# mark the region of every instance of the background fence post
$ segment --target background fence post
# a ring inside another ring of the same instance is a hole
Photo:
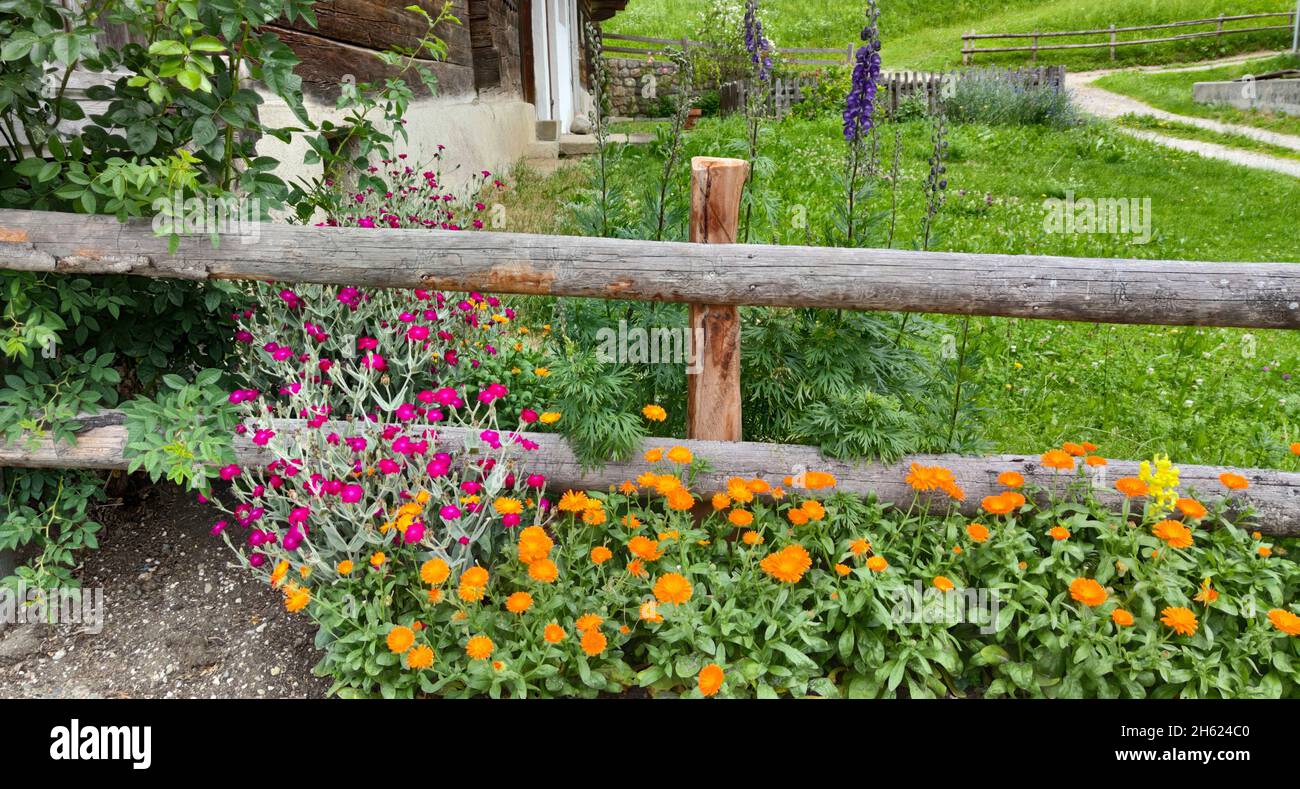
[[[1032,38],[1032,62],[1036,64],[1037,62],[1039,39],[1039,34],[1035,32]]]
[[[1117,37],[1116,30],[1116,26],[1113,22],[1110,26],[1110,61],[1116,61],[1116,43]]]
[[[969,44],[970,40],[968,36],[969,34],[962,35],[963,65],[967,66],[971,65],[973,58],[973,53],[968,51],[970,47]]]
[[[692,330],[691,345],[698,372],[687,376],[687,438],[738,442],[742,438],[740,373],[740,321],[737,307],[728,305],[689,304],[689,324]],[[696,156],[691,163],[690,242],[712,244],[735,243],[738,231],[741,197],[751,166],[744,160]]]
[[[1224,29],[1224,15],[1220,14],[1217,22],[1215,43],[1216,45],[1216,51],[1222,48],[1221,40]]]

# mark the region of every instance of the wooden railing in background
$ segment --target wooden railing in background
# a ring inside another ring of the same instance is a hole
[[[1273,31],[1292,30],[1296,11],[1235,15],[1222,15],[1218,17],[1149,25],[1118,27],[1112,24],[1106,29],[1046,32],[994,33],[976,33],[972,31],[962,35],[963,64],[970,65],[977,53],[1031,52],[1033,62],[1037,62],[1038,52],[1043,51],[1109,48],[1111,60],[1115,60],[1117,47],[1157,44],[1211,37],[1218,39],[1228,35]],[[1192,32],[1158,38],[1144,38],[1121,40],[1118,35],[1125,33],[1200,26],[1215,25],[1214,30]],[[1078,36],[1107,36],[1107,41],[1066,44],[1039,45],[1040,39]],[[991,39],[1031,39],[1030,46],[1003,46],[976,48],[972,42]],[[1287,24],[1241,27],[1227,27],[1230,22],[1281,17],[1288,19]]]
[[[923,312],[1114,323],[1300,329],[1300,266],[1293,263],[1232,263],[1076,258],[730,244],[681,243],[522,234],[259,225],[255,239],[227,237],[215,248],[207,237],[183,237],[175,254],[144,219],[121,223],[111,216],[0,210],[0,269],[75,274],[117,274],[197,280],[234,279],[661,301],[708,305],[756,305]],[[814,447],[699,440],[682,441],[715,466],[714,476],[797,474],[802,469],[826,469],[838,476],[841,490],[908,503],[912,494],[902,483],[902,471],[910,461],[950,465],[967,489],[967,510],[995,488],[996,473],[1013,468],[1044,484],[1055,476],[1029,456],[908,458],[897,464],[844,463],[821,457]],[[89,418],[74,447],[39,436],[0,446],[0,466],[125,468],[125,433],[119,413],[109,412]],[[1300,474],[1266,470],[1239,470],[1252,484],[1235,498],[1258,509],[1261,530],[1276,535],[1300,535]],[[631,464],[611,464],[599,469],[582,469],[557,437],[540,437],[539,461],[557,485],[598,487],[635,475]],[[1183,482],[1210,493],[1222,468],[1183,466]],[[1117,459],[1105,468],[1111,479],[1134,472],[1135,464]],[[739,353],[738,344],[716,349],[706,340],[704,354]],[[1100,484],[1096,495],[1107,502],[1116,498],[1110,485]],[[705,358],[703,370],[723,368],[721,358]],[[237,444],[240,457],[253,458],[257,449]],[[739,398],[735,388],[718,397]]]
[[[644,45],[637,47],[607,44],[602,50],[608,55],[629,55],[652,56],[660,55],[670,48],[675,48],[685,52],[695,49],[714,49],[714,45],[706,42],[694,41],[684,37],[675,39],[606,33],[601,34],[605,42],[621,41]],[[800,66],[843,66],[853,64],[855,45],[850,44],[843,48],[780,48],[779,53],[782,64]],[[826,58],[790,57],[790,55],[804,56],[809,55],[834,55]]]

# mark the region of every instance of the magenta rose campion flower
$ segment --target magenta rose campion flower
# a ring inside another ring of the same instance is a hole
[[[353,484],[348,484],[341,492],[340,497],[344,502],[351,503],[356,503],[362,499],[364,492],[363,488],[359,485]]]

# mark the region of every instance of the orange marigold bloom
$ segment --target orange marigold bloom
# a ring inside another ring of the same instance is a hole
[[[506,607],[509,612],[516,614],[521,614],[527,611],[533,605],[533,598],[529,593],[523,592],[517,592],[512,594],[507,598]]]
[[[462,601],[473,603],[481,601],[485,595],[485,587],[462,584],[458,587],[457,594]]]
[[[909,466],[909,471],[905,477],[905,482],[915,490],[919,492],[927,492],[938,488],[937,469],[920,465],[914,462]]]
[[[1127,497],[1132,498],[1144,496],[1148,495],[1148,487],[1146,483],[1135,477],[1124,477],[1116,480],[1115,485],[1116,489],[1122,494]]]
[[[1047,532],[1054,540],[1061,541],[1069,539],[1071,535],[1070,531],[1062,525],[1057,525]]]
[[[1291,453],[1295,455],[1300,455],[1300,441],[1295,443],[1291,443],[1289,447]]]
[[[649,404],[643,407],[642,412],[643,416],[650,421],[661,422],[665,421],[667,414],[664,408],[656,404]]]
[[[629,574],[638,577],[645,577],[649,574],[640,558],[629,561],[626,568]]]
[[[642,487],[653,487],[656,483],[658,476],[652,472],[648,471],[637,476],[636,483]]]
[[[762,544],[765,542],[765,538],[760,533],[750,530],[743,533],[742,540],[746,545],[752,546]]]
[[[710,663],[702,668],[697,677],[698,688],[702,696],[709,697],[716,695],[722,687],[725,677],[723,669],[716,664]]]
[[[1192,546],[1194,541],[1192,533],[1186,526],[1179,522],[1171,520],[1165,520],[1157,523],[1152,527],[1153,534],[1173,548],[1184,549]]]
[[[756,478],[748,481],[747,486],[750,491],[755,494],[761,494],[768,493],[771,489],[770,484],[764,480],[759,478]]]
[[[411,649],[407,655],[408,667],[413,670],[421,670],[430,668],[433,664],[434,660],[434,652],[428,645],[420,645]]]
[[[1245,477],[1234,473],[1224,473],[1219,476],[1220,483],[1230,490],[1243,490],[1249,487],[1249,482]]]
[[[1290,636],[1300,636],[1300,617],[1293,613],[1284,609],[1273,609],[1268,612],[1268,617],[1273,626],[1278,630]]]
[[[641,605],[639,612],[639,616],[642,621],[654,623],[663,622],[663,617],[658,611],[656,602],[652,600],[648,600]]]
[[[547,643],[554,644],[561,642],[565,638],[566,634],[563,628],[555,622],[548,624],[543,631],[543,638]]]
[[[809,517],[806,511],[801,508],[792,508],[785,513],[790,522],[797,526],[806,525],[809,521]]]
[[[287,574],[290,566],[288,561],[281,560],[276,566],[270,575],[270,581],[273,586],[278,586]]]
[[[523,510],[522,502],[517,499],[506,497],[498,497],[493,501],[493,506],[498,514],[520,514]]]
[[[558,567],[554,562],[548,559],[541,559],[530,564],[528,568],[529,576],[533,579],[543,583],[552,583],[556,581],[558,577]]]
[[[806,515],[813,521],[820,521],[825,517],[826,511],[823,505],[818,500],[809,499],[802,503],[801,508]]]
[[[754,519],[753,514],[747,510],[735,509],[730,512],[727,519],[734,525],[743,527],[751,524]]]
[[[570,490],[565,492],[562,496],[557,506],[562,511],[567,512],[578,513],[583,511],[589,506],[589,498],[585,492],[575,492]]]
[[[653,590],[656,599],[661,603],[682,604],[691,599],[693,591],[692,585],[685,577],[677,573],[667,573],[656,580]]]
[[[1078,457],[1084,456],[1087,452],[1085,448],[1079,444],[1067,442],[1062,445],[1063,451],[1070,455]]]
[[[1272,551],[1269,546],[1260,546],[1257,551],[1258,555],[1265,558],[1271,556]]]
[[[1176,504],[1176,508],[1186,516],[1195,519],[1201,519],[1206,516],[1207,511],[1203,504],[1194,499],[1188,498],[1178,498]]]
[[[637,488],[636,484],[629,480],[625,480],[619,487],[620,492],[626,495],[631,495],[637,492]]]
[[[731,506],[732,500],[725,494],[720,492],[713,495],[711,501],[712,507],[716,510],[721,510],[726,509]]]
[[[663,459],[664,451],[662,448],[653,448],[646,451],[643,456],[644,460],[649,463],[658,463]]]
[[[667,498],[667,506],[671,509],[679,511],[687,511],[691,509],[695,506],[696,501],[692,495],[684,488],[679,488],[670,492]]]
[[[599,565],[611,559],[613,555],[611,550],[604,546],[595,546],[590,553],[590,559],[594,564]]]
[[[1184,607],[1168,607],[1162,610],[1161,622],[1172,629],[1180,635],[1191,636],[1196,633],[1198,626],[1197,618],[1192,611]]]
[[[641,535],[637,535],[630,539],[627,546],[630,552],[637,557],[649,561],[655,561],[663,555],[659,550],[657,540],[653,540]]]
[[[555,545],[542,526],[529,526],[520,532],[518,540],[518,557],[521,562],[527,565],[539,560],[547,558]]]
[[[432,558],[422,564],[420,570],[420,576],[422,581],[431,586],[437,586],[446,581],[450,574],[450,568],[446,561],[440,558]]]
[[[351,574],[354,569],[354,563],[350,560],[344,560],[337,563],[336,570],[340,576],[345,576]]]
[[[1218,599],[1219,595],[1218,591],[1214,589],[1210,578],[1205,578],[1201,584],[1199,592],[1193,599],[1198,602],[1208,605],[1212,603]]]
[[[955,586],[952,581],[945,576],[940,575],[935,577],[932,581],[933,586],[945,592],[955,590]]]
[[[435,604],[440,603],[443,598],[443,590],[439,588],[433,588],[428,590],[427,595],[428,602]]]
[[[466,646],[466,653],[471,659],[480,660],[487,659],[492,653],[494,649],[494,645],[490,638],[481,635],[477,635],[469,639]]]
[[[596,629],[592,629],[584,632],[581,637],[580,644],[584,652],[589,656],[594,657],[603,653],[607,646],[607,638],[602,632]]]
[[[287,591],[284,602],[286,610],[290,613],[295,613],[304,609],[310,602],[311,598],[310,591],[303,587],[299,587],[295,587]]]
[[[1128,610],[1117,608],[1112,611],[1111,616],[1112,621],[1119,627],[1128,627],[1133,625],[1134,621],[1134,617]]]
[[[604,509],[599,507],[593,507],[584,511],[582,517],[583,522],[588,525],[600,525],[606,522],[607,515]]]
[[[1010,498],[1004,493],[991,496],[984,497],[981,502],[981,507],[986,511],[994,515],[1005,515],[1011,513],[1014,509],[1014,500]]]
[[[592,613],[588,613],[578,618],[575,623],[575,627],[580,633],[599,628],[603,624],[604,620],[601,616]]]
[[[804,479],[804,486],[809,489],[816,490],[830,488],[836,486],[836,478],[831,474],[826,472],[816,471],[808,471],[803,475]]]
[[[666,456],[669,461],[680,464],[690,464],[693,460],[693,454],[689,449],[683,446],[674,446],[668,452]]]
[[[740,478],[733,477],[728,480],[727,485],[727,495],[734,503],[745,504],[754,500],[754,493],[750,490],[746,481]]]
[[[1085,441],[1081,443],[1083,448],[1087,453],[1092,453],[1096,451],[1099,447],[1091,442]]]
[[[1103,467],[1108,464],[1106,459],[1100,456],[1094,455],[1090,455],[1086,457],[1084,462],[1090,467]]]
[[[864,539],[859,538],[854,540],[850,544],[850,552],[855,556],[860,556],[870,551],[871,549],[870,543]]]
[[[990,533],[988,528],[982,524],[976,523],[970,523],[966,528],[967,534],[972,540],[978,543],[983,543],[989,538]]]
[[[838,563],[834,565],[834,567],[836,573],[841,576],[847,576],[852,572],[852,568],[842,563]]]
[[[1024,485],[1025,481],[1024,476],[1018,472],[1014,471],[1005,471],[998,475],[997,479],[998,483],[1010,488],[1018,488]]]
[[[392,628],[387,635],[386,640],[387,646],[390,652],[399,654],[407,651],[414,643],[415,637],[414,633],[410,628],[398,625]]]
[[[874,572],[881,572],[888,568],[888,563],[883,557],[876,555],[869,558],[867,562],[868,569]]]
[[[1046,467],[1058,470],[1073,470],[1075,467],[1075,460],[1071,455],[1064,451],[1057,449],[1053,449],[1043,454],[1040,459],[1041,464]]]
[[[1094,579],[1080,577],[1074,579],[1069,586],[1071,598],[1090,607],[1095,607],[1104,603],[1108,596],[1106,590]]]
[[[489,581],[490,576],[487,570],[480,566],[475,565],[465,570],[460,577],[460,584],[470,586],[485,587]]]
[[[369,561],[373,567],[378,568],[382,566],[386,561],[386,556],[381,550],[372,554]]]
[[[796,544],[792,544],[781,550],[768,555],[760,563],[761,569],[776,580],[787,583],[797,583],[811,566],[811,558],[803,546]]]

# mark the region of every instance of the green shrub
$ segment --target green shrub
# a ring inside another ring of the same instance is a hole
[[[1067,91],[1047,86],[1028,85],[1013,72],[996,69],[979,69],[966,72],[956,81],[951,97],[944,102],[949,118],[957,122],[983,123],[990,125],[1042,125],[1061,128],[1079,125],[1082,120]]]

